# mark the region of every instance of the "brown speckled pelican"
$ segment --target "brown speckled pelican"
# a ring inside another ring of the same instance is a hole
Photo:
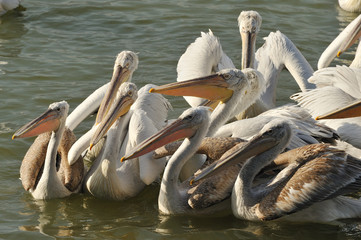
[[[40,116],[16,131],[12,138],[21,138],[39,135],[27,152],[23,160],[20,171],[20,176],[25,190],[29,191],[35,199],[45,199],[60,198],[68,196],[73,193],[80,191],[84,174],[84,165],[80,157],[73,166],[69,166],[67,156],[69,150],[71,146],[75,141],[75,137],[71,130],[65,128],[65,122],[68,114],[69,106],[67,102],[62,101],[50,104],[48,110]]]
[[[348,197],[343,195],[359,190],[361,183],[361,161],[341,150],[327,144],[314,144],[294,149],[286,153],[279,161],[286,160],[288,166],[267,182],[262,184],[255,184],[254,180],[259,172],[276,158],[284,149],[290,139],[292,131],[287,121],[274,120],[264,126],[260,133],[236,151],[205,169],[192,180],[194,182],[214,174],[237,163],[246,161],[238,175],[232,194],[232,208],[234,215],[238,218],[257,221],[279,219],[290,221],[301,221],[328,222],[344,218],[356,218],[361,217],[361,200]]]

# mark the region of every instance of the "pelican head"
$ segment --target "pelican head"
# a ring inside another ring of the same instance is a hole
[[[29,137],[36,136],[42,133],[52,131],[57,131],[61,124],[65,122],[69,109],[69,104],[65,101],[61,101],[50,104],[48,110],[38,117],[25,125],[15,132],[11,139],[20,138],[24,138]]]
[[[198,106],[198,107],[185,110],[176,121],[164,128],[160,131],[142,142],[137,146],[129,153],[120,160],[123,161],[141,156],[169,143],[182,139],[187,138],[191,138],[197,133],[200,128],[209,128],[210,116],[211,113],[210,108],[203,106]]]
[[[242,69],[252,67],[253,69],[254,61],[256,37],[260,29],[262,23],[262,19],[259,13],[255,11],[242,11],[238,17],[238,21],[239,29],[242,40]]]
[[[199,78],[178,82],[168,84],[150,89],[150,92],[154,93],[158,93],[167,95],[178,96],[192,96],[199,97],[207,99],[211,101],[219,101],[226,102],[233,94],[233,92],[242,88],[247,84],[247,80],[243,72],[237,69],[224,69],[214,74],[207,76]]]
[[[98,124],[106,114],[109,110],[111,103],[115,97],[117,90],[121,84],[130,80],[133,73],[138,67],[138,56],[134,52],[130,51],[121,51],[118,55],[115,61],[113,73],[108,89],[103,99],[98,112],[96,120],[96,124]]]
[[[120,117],[125,115],[129,110],[132,104],[136,101],[137,97],[137,88],[135,84],[127,82],[124,82],[118,90],[113,102],[109,105],[109,110],[106,114],[101,121],[90,142],[90,149],[104,136],[116,120]]]
[[[208,167],[201,171],[195,178],[191,180],[191,184],[200,180],[206,177],[209,177],[215,175],[224,169],[232,166],[239,163],[245,163],[247,159],[273,148],[283,148],[289,143],[292,134],[292,130],[289,124],[286,120],[282,119],[274,119],[263,127],[259,133],[250,139],[248,143],[241,145],[237,150],[215,162]]]

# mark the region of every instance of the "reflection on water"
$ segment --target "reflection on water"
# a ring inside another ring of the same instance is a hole
[[[19,214],[25,218],[36,218],[37,225],[22,225],[18,227],[21,232],[40,232],[43,236],[62,237],[84,237],[88,239],[110,238],[139,239],[162,239],[166,237],[170,239],[284,239],[354,239],[354,237],[361,237],[361,220],[350,220],[329,224],[301,223],[288,223],[276,221],[270,222],[255,222],[239,220],[231,215],[217,217],[213,216],[203,217],[175,216],[165,216],[157,213],[157,191],[159,187],[153,185],[145,190],[141,195],[133,199],[120,202],[97,199],[90,196],[76,195],[66,199],[58,199],[46,201],[33,200],[29,194],[24,199],[24,210]]]

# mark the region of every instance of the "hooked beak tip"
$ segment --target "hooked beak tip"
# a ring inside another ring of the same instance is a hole
[[[93,145],[93,143],[91,143],[89,149],[90,151],[92,149]]]
[[[12,137],[12,141],[13,140],[16,138],[15,133]]]
[[[189,184],[192,186],[194,182],[194,178],[190,180]]]
[[[152,88],[149,90],[149,94],[150,93],[154,92],[154,88]]]
[[[125,158],[126,157],[122,157],[120,160],[120,162],[124,162]]]
[[[337,57],[339,57],[341,55],[341,51],[338,51],[337,53]]]

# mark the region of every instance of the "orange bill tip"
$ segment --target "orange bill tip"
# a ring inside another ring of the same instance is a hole
[[[341,51],[338,51],[337,53],[337,57],[339,57],[341,55]]]
[[[149,90],[149,94],[150,93],[154,92],[154,88],[152,88]]]
[[[120,160],[120,162],[124,162],[125,157],[122,157]]]
[[[190,181],[190,185],[193,185],[194,181],[194,179],[191,179]]]

